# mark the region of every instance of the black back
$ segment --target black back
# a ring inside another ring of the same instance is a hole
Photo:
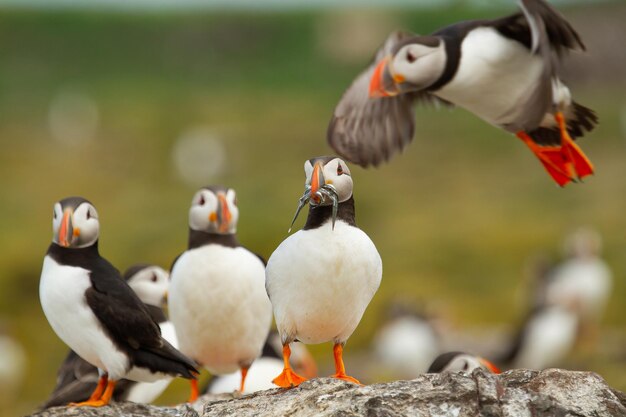
[[[127,354],[132,365],[143,367],[153,372],[161,372],[193,379],[196,372],[195,363],[175,349],[161,337],[158,325],[151,317],[147,308],[124,280],[117,269],[99,255],[97,242],[87,248],[64,248],[52,242],[47,253],[60,265],[77,266],[90,271],[91,287],[85,291],[85,300],[116,347]]]
[[[445,367],[458,355],[464,354],[464,352],[458,351],[452,351],[441,354],[437,357],[435,359],[430,366],[427,371],[427,373],[437,373],[442,372]]]

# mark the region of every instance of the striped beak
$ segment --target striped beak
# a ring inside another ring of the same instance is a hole
[[[501,370],[495,365],[491,362],[483,358],[480,358],[479,360],[483,366],[491,372],[495,374],[500,374],[501,372]]]
[[[228,205],[228,201],[223,193],[218,193],[218,211],[217,216],[218,222],[218,228],[220,232],[225,233],[230,229],[230,225],[232,220],[232,214],[229,209]]]
[[[60,246],[65,247],[69,247],[71,243],[74,233],[72,221],[72,209],[66,209],[63,214],[63,218],[62,218],[58,236],[58,242]]]
[[[319,191],[321,187],[325,185],[325,179],[323,173],[323,164],[319,161],[315,163],[311,179],[310,197],[314,204],[318,205],[322,202],[323,196]]]
[[[392,97],[401,93],[399,85],[404,82],[404,78],[400,75],[395,75],[392,73],[391,66],[392,56],[388,55],[377,63],[371,78],[369,88],[369,97],[371,98]]]

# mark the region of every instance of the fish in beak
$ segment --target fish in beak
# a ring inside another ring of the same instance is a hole
[[[372,98],[391,97],[400,94],[401,90],[400,86],[405,80],[403,76],[398,74],[393,74],[391,66],[392,56],[388,55],[377,63],[371,78],[369,88],[369,97]]]
[[[339,200],[337,193],[333,185],[326,183],[324,178],[322,162],[317,161],[314,166],[313,172],[311,178],[311,182],[305,186],[305,191],[300,200],[295,214],[289,229],[288,232],[289,234],[302,208],[308,203],[315,207],[322,205],[327,205],[332,204],[332,225],[333,231],[337,215]]]

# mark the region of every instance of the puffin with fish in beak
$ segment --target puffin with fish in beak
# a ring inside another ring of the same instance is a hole
[[[282,373],[272,381],[277,385],[286,389],[296,386],[306,379],[292,371],[290,363],[290,343],[297,341],[307,344],[316,344],[332,341],[335,366],[334,377],[354,383],[360,383],[356,379],[346,374],[343,358],[343,347],[356,328],[366,308],[380,285],[382,274],[382,263],[379,253],[370,238],[356,225],[352,178],[347,164],[339,157],[321,157],[307,160],[304,165],[306,177],[304,194],[300,199],[292,225],[303,207],[309,204],[309,212],[304,228],[285,239],[271,255],[266,268],[266,289],[272,303],[275,318],[283,349],[284,368]]]

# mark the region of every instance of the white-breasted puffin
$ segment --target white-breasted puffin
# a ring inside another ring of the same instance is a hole
[[[401,379],[411,379],[425,372],[431,363],[441,351],[441,339],[434,318],[408,304],[394,302],[388,309],[388,318],[375,335],[373,341],[374,352],[378,363]]]
[[[189,214],[189,236],[188,249],[175,260],[172,268],[170,290],[168,301],[170,317],[175,327],[181,350],[214,374],[225,374],[241,370],[240,392],[244,392],[246,376],[249,367],[260,354],[270,329],[272,314],[271,305],[264,287],[265,265],[262,259],[239,244],[236,237],[236,230],[239,213],[236,202],[236,195],[234,189],[218,186],[201,188],[193,197]],[[192,380],[190,402],[196,400],[199,395],[197,381]]]
[[[282,349],[282,345],[280,341],[280,337],[277,332],[272,331],[268,337],[260,357],[256,359],[250,368],[246,380],[246,384],[244,393],[252,393],[257,391],[275,388],[272,379],[283,370]],[[302,375],[306,378],[312,378],[317,376],[317,367],[315,361],[305,345],[298,343],[293,346],[291,361],[294,370]],[[231,393],[239,388],[240,380],[240,375],[237,372],[225,375],[215,375],[209,381],[203,393],[219,394],[222,393]]]
[[[607,264],[601,257],[602,239],[598,232],[590,228],[583,227],[576,230],[566,238],[564,251],[566,259],[554,267],[545,288],[545,296],[546,300],[563,299],[569,299],[570,303],[576,304],[580,322],[578,339],[594,345],[599,332],[599,325],[610,296],[613,285],[613,279],[611,270]]]
[[[418,102],[433,102],[463,107],[489,123],[514,134],[524,142],[539,159],[549,174],[560,186],[593,173],[593,166],[573,140],[594,128],[597,118],[593,111],[573,101],[569,90],[558,77],[558,69],[562,56],[570,49],[585,49],[581,39],[561,14],[542,0],[520,0],[521,13],[493,20],[464,21],[441,29],[428,36],[418,36],[402,32],[393,33],[376,55],[376,62],[359,76],[343,96],[336,108],[328,129],[328,143],[347,160],[366,166],[388,160],[412,140],[415,128],[414,106]]]
[[[146,264],[139,264],[129,267],[122,276],[147,308],[152,318],[159,326],[163,338],[169,342],[172,346],[177,347],[175,331],[171,322],[167,320],[162,308],[169,287],[169,273],[159,266]],[[97,385],[99,378],[98,369],[70,350],[66,358],[57,372],[57,384],[52,393],[42,408],[46,408],[63,405],[72,402],[86,401]],[[129,401],[139,403],[151,403],[165,390],[171,381],[171,378],[165,378],[152,382],[139,382],[122,379],[118,381],[112,399],[116,401]]]
[[[266,267],[266,288],[271,301],[277,326],[283,347],[284,371],[272,381],[278,386],[289,388],[299,384],[305,379],[294,372],[289,363],[290,343],[296,340],[306,344],[314,344],[332,341],[336,372],[333,377],[356,383],[356,379],[346,375],[342,355],[344,345],[357,326],[367,306],[380,285],[382,274],[382,261],[374,244],[366,234],[356,226],[352,179],[347,164],[338,157],[321,157],[307,160],[304,165],[306,177],[305,192],[301,199],[292,224],[303,206],[310,202],[308,217],[303,229],[286,238],[272,254]]]
[[[452,351],[450,352],[442,353],[434,359],[427,371],[427,373],[460,372],[464,372],[471,373],[474,369],[481,368],[492,373],[498,374],[501,373],[500,369],[491,362],[481,357],[464,352],[458,351]]]
[[[91,203],[82,197],[68,197],[54,204],[53,221],[53,240],[44,259],[40,283],[40,300],[45,315],[56,334],[78,355],[99,369],[100,373],[98,384],[88,400],[74,405],[99,407],[109,403],[117,381],[123,378],[138,381],[152,381],[173,376],[195,379],[196,370],[195,363],[177,350],[162,337],[157,323],[152,319],[148,310],[115,268],[108,261],[101,257],[98,250],[99,224],[97,211]]]

